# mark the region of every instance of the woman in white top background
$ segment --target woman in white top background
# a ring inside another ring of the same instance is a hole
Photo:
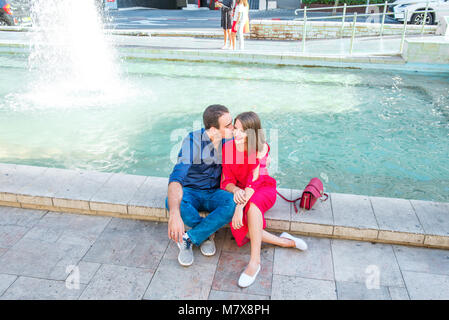
[[[231,41],[232,49],[235,50],[235,44],[237,32],[239,39],[239,49],[242,50],[244,49],[244,38],[243,34],[245,25],[248,20],[248,13],[249,9],[248,0],[237,0],[234,15],[232,30]]]

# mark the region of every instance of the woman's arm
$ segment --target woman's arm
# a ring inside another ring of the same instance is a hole
[[[248,178],[247,183],[244,192],[245,190],[245,204],[247,203],[254,193],[255,191],[254,189],[258,179],[259,179],[259,170],[260,164],[258,164],[254,169],[253,168],[248,176]]]
[[[246,201],[248,201],[254,193],[255,191],[254,189],[257,184],[258,181],[260,176],[259,173],[260,165],[259,160],[265,156],[267,154],[268,150],[268,146],[265,142],[263,150],[259,153],[258,154],[256,160],[256,167],[252,170],[248,176],[246,187],[245,189]]]
[[[268,148],[267,144],[264,144],[264,147],[262,151],[257,154],[256,158],[256,162],[253,168],[251,168],[251,171],[247,179],[246,186],[252,188],[252,185],[259,179],[260,159],[264,157],[267,153],[268,152]]]
[[[250,187],[246,187],[245,190],[245,204],[247,203],[254,193],[255,191],[254,189]]]
[[[222,154],[222,174],[220,186],[222,190],[223,189],[234,194],[234,202],[237,204],[243,203],[245,199],[243,190],[236,186],[237,181],[231,168],[233,162],[232,159],[227,159],[225,155],[233,153],[229,153],[229,148],[232,147],[228,144],[223,147]]]
[[[240,8],[238,4],[235,8],[234,15],[236,18],[237,16],[236,22],[236,26],[239,22],[240,18]]]

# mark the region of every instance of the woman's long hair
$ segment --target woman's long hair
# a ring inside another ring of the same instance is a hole
[[[244,112],[238,115],[235,119],[234,125],[238,119],[240,121],[247,136],[248,148],[248,155],[251,155],[254,151],[258,152],[264,149],[264,145],[266,142],[264,133],[262,128],[260,119],[258,115],[254,112],[250,111],[251,112]]]
[[[240,0],[240,3],[244,3],[242,4],[246,7],[250,6],[248,4],[248,0]]]

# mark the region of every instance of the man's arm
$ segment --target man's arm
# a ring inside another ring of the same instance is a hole
[[[193,135],[188,135],[184,140],[180,151],[178,155],[178,160],[170,176],[167,195],[168,197],[169,217],[168,230],[168,237],[176,242],[181,242],[185,232],[184,225],[180,212],[180,206],[183,195],[183,190],[182,188],[185,178],[192,163],[192,158],[194,158],[193,143]]]
[[[234,194],[234,202],[237,204],[244,204],[245,202],[245,197],[244,190],[243,190],[238,187],[233,183],[228,183],[225,188],[225,190]]]
[[[168,233],[168,237],[176,242],[181,242],[183,236],[185,232],[184,224],[180,212],[180,205],[182,200],[183,194],[182,185],[178,182],[174,181],[169,184],[168,189],[168,202],[169,212]]]

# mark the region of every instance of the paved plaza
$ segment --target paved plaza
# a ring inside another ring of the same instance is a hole
[[[193,50],[205,53],[233,53],[237,55],[242,52],[247,54],[254,53],[260,53],[281,55],[290,54],[327,55],[333,55],[337,56],[348,55],[350,46],[351,38],[335,39],[315,39],[306,41],[306,51],[302,52],[302,41],[245,40],[245,51],[220,50],[223,44],[223,34],[219,29],[193,30],[186,31],[181,29],[175,30],[162,29],[155,31],[149,33],[154,35],[150,37],[146,36],[140,37],[136,36],[122,35],[120,34],[134,34],[130,31],[116,32],[115,34],[107,36],[107,40],[118,47],[158,49],[165,50]],[[390,55],[399,53],[401,38],[400,36],[388,36],[380,37],[375,36],[356,39],[353,46],[353,55]],[[21,45],[28,47],[31,34],[26,32],[16,32],[0,31],[0,49],[9,45]],[[409,35],[406,39],[428,38],[427,34],[423,36]],[[144,34],[148,31],[142,30],[134,30],[135,34]]]
[[[194,251],[195,260],[193,265],[187,268],[180,266],[177,260],[178,247],[167,238],[167,223],[55,212],[0,206],[0,299],[146,299],[150,300],[169,299],[211,299],[240,300],[271,299],[275,300],[298,299],[449,299],[449,250],[444,250],[335,239],[304,237],[310,247],[306,252],[267,245],[262,246],[262,269],[255,283],[247,289],[237,287],[237,281],[249,258],[249,246],[237,247],[228,227],[221,229],[216,235],[217,253],[212,257],[204,257],[195,246]]]

